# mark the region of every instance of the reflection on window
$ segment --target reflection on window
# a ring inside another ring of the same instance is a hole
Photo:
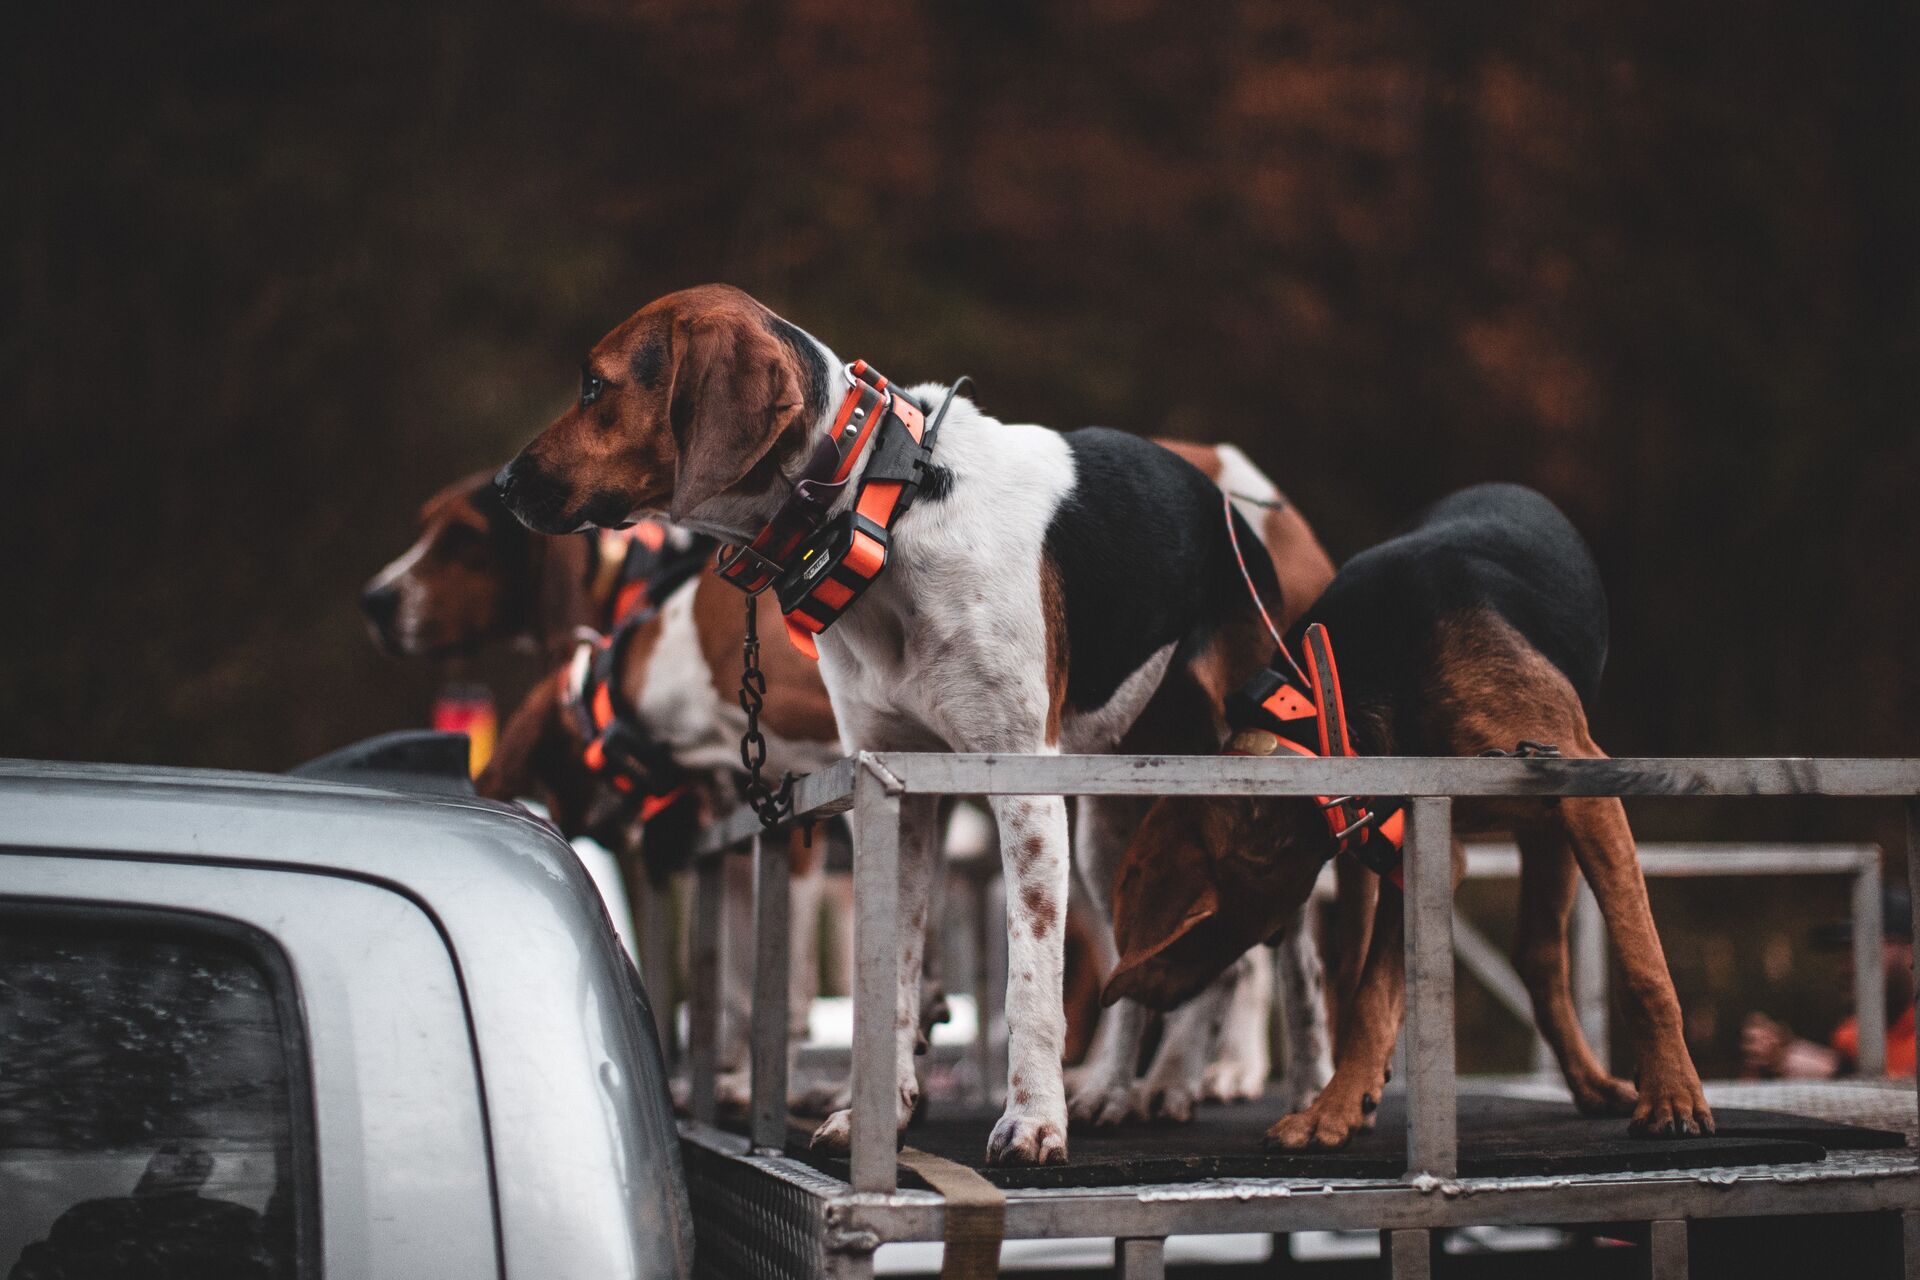
[[[287,1027],[283,1027],[271,979],[248,948],[220,936],[154,927],[151,919],[75,913],[0,916],[0,1206],[0,1274],[11,1280],[86,1280],[294,1277],[295,1188]]]

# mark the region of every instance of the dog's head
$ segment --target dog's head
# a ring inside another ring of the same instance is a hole
[[[645,511],[666,511],[676,522],[689,519],[720,494],[771,489],[780,463],[804,446],[806,426],[823,408],[826,362],[813,342],[740,290],[715,284],[673,293],[646,306],[602,339],[586,358],[579,399],[498,473],[497,484],[511,510],[531,528],[548,533],[567,533],[590,525],[619,526]]]
[[[1312,801],[1285,799],[1170,797],[1157,802],[1131,841],[1117,873],[1114,891],[1115,936],[1121,956],[1101,995],[1106,1005],[1125,997],[1167,1011],[1190,999],[1252,947],[1266,941],[1292,919],[1311,892],[1324,858],[1311,835],[1318,820]]]
[[[411,546],[370,580],[362,592],[361,605],[376,643],[393,655],[409,657],[433,657],[469,652],[487,642],[519,634],[528,624],[533,535],[511,517],[485,473],[465,478],[430,498],[420,511],[418,536]]]

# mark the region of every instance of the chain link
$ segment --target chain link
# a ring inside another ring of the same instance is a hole
[[[765,828],[774,828],[791,814],[794,777],[790,772],[784,776],[777,790],[766,781],[763,773],[767,754],[766,739],[759,729],[759,717],[764,704],[766,678],[759,665],[760,645],[757,633],[757,596],[746,597],[746,612],[743,647],[743,669],[738,701],[746,717],[746,728],[741,739],[741,760],[748,777],[744,800],[755,810]]]

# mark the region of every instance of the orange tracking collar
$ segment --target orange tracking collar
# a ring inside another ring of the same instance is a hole
[[[831,626],[884,571],[890,550],[890,526],[912,503],[924,481],[938,427],[953,392],[929,425],[923,410],[862,360],[844,368],[848,388],[826,436],[821,440],[784,505],[747,545],[724,551],[715,571],[726,581],[753,596],[773,586],[786,620],[789,640],[807,657],[818,658],[814,637]],[[873,448],[853,505],[830,520],[827,515],[841,497],[863,449]]]
[[[1308,757],[1328,758],[1356,756],[1349,737],[1338,672],[1326,628],[1317,622],[1306,627],[1302,643],[1306,664],[1303,672],[1282,649],[1270,665],[1227,701],[1227,716],[1236,736],[1227,754],[1247,755],[1241,735],[1250,733],[1274,739],[1274,749],[1283,748]],[[1350,796],[1316,798],[1333,840],[1334,855],[1350,851],[1368,868],[1398,884],[1404,841],[1405,803]],[[1278,670],[1283,658],[1293,675]]]
[[[645,823],[690,793],[686,774],[663,745],[652,740],[615,701],[616,671],[621,650],[637,628],[656,612],[649,608],[629,616],[610,636],[588,635],[580,640],[568,669],[561,707],[585,745],[580,755],[587,769],[637,804],[637,816]]]

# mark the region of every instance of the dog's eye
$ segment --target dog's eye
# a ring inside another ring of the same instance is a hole
[[[589,367],[583,367],[580,398],[581,407],[590,406],[596,402],[606,388],[606,382]]]

